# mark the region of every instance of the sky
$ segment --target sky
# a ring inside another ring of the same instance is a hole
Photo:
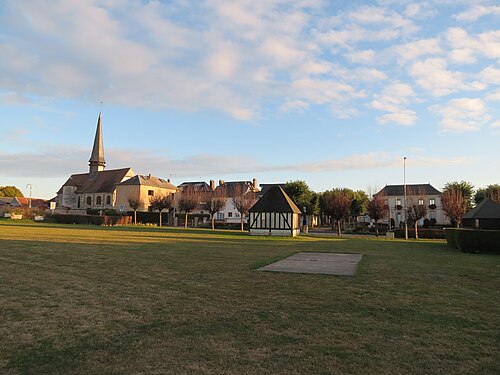
[[[440,190],[449,181],[466,180],[478,187],[500,182],[500,7],[499,1],[461,0],[396,1],[248,0],[171,0],[157,1],[107,0],[2,0],[0,6],[0,185],[17,185],[27,196],[29,183],[34,197],[52,198],[71,173],[86,173],[99,113],[102,112],[106,169],[132,167],[136,173],[153,175],[171,180],[175,184],[196,180],[253,180],[267,184],[304,179],[315,192],[341,186],[373,192],[389,184],[416,183],[430,183]]]

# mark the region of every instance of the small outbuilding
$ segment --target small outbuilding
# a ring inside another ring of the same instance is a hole
[[[300,219],[301,211],[291,199],[283,190],[280,186],[276,185],[270,188],[249,210],[249,235],[291,236],[297,236],[300,232]]]
[[[483,199],[477,206],[466,213],[462,218],[462,226],[465,228],[472,228],[490,230],[500,230],[500,204],[488,198]]]

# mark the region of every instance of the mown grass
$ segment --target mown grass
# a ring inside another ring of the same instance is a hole
[[[500,256],[453,252],[442,242],[302,237],[294,239],[252,237],[234,232],[135,227],[113,228],[19,223],[3,220],[0,224],[0,374],[108,374],[141,373],[147,374],[182,373],[252,374],[261,373],[286,374],[393,374],[398,373],[437,374],[497,374],[500,367],[499,349],[500,337]],[[323,251],[360,253],[365,254],[355,277],[258,272],[255,268],[299,251]]]

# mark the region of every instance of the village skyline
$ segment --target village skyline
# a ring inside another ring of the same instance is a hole
[[[265,2],[239,1],[192,2],[74,1],[67,2],[5,1],[0,6],[0,95],[2,146],[0,153],[0,186],[15,185],[27,196],[29,184],[34,197],[51,199],[70,173],[86,173],[98,114],[102,111],[106,169],[131,167],[136,173],[170,179],[175,186],[185,181],[251,180],[256,177],[260,184],[304,180],[317,193],[335,187],[376,191],[388,184],[403,184],[403,157],[406,157],[406,183],[429,183],[440,190],[448,181],[467,180],[479,188],[500,181],[498,142],[500,138],[500,31],[498,27],[500,8],[494,1],[415,2],[387,0],[337,4],[315,0],[294,2],[278,0]]]

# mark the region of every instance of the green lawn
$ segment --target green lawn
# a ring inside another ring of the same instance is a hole
[[[20,223],[0,219],[0,374],[130,374],[199,373],[222,374],[393,374],[402,373],[435,374],[498,374],[500,367],[500,256],[458,253],[439,241],[409,242],[379,239],[348,239],[304,237],[293,239],[253,237],[234,232],[151,228],[141,227],[113,228]],[[355,252],[365,254],[355,277],[257,272],[255,268],[299,251]]]

